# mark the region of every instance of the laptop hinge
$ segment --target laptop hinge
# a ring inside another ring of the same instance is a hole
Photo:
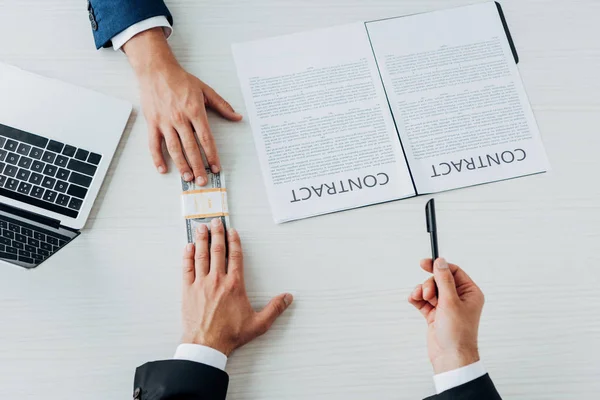
[[[35,213],[14,207],[6,204],[0,203],[0,210],[15,215],[52,227],[56,229],[61,227],[60,221],[55,219],[51,218]],[[72,229],[69,230],[73,231]]]

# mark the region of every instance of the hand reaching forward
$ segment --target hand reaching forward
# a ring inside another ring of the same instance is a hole
[[[211,225],[211,243],[209,249],[209,233],[206,226],[201,225],[197,232],[196,243],[186,246],[183,263],[183,299],[182,308],[184,332],[182,342],[204,345],[217,350],[228,356],[236,349],[267,332],[278,316],[282,314],[292,302],[293,298],[291,294],[282,294],[272,299],[262,311],[256,313],[250,303],[245,289],[243,257],[240,239],[236,231],[231,229],[226,239],[223,226],[219,218],[215,218]],[[229,254],[227,259],[225,239],[228,241]]]
[[[466,273],[456,265],[447,263],[445,259],[439,257],[433,267],[431,259],[421,260],[421,268],[435,275],[416,287],[409,297],[409,302],[420,311],[427,321],[428,327],[427,341],[429,357],[434,369],[435,375],[459,368],[479,361],[478,344],[478,331],[480,319],[484,303],[484,296],[482,292]],[[438,292],[436,295],[436,283]]]
[[[230,105],[210,87],[194,76],[186,72],[177,61],[166,40],[161,28],[154,28],[136,35],[124,45],[123,49],[127,55],[139,81],[143,111],[148,124],[149,144],[154,164],[159,173],[167,173],[167,167],[162,151],[163,140],[167,149],[182,177],[186,181],[196,180],[197,184],[203,186],[207,183],[207,176],[198,141],[205,154],[211,170],[215,173],[220,171],[221,166],[215,142],[207,118],[206,107],[211,108],[229,121],[240,121],[243,117],[234,111]]]

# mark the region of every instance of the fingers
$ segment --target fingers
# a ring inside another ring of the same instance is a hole
[[[417,285],[411,294],[411,298],[417,301],[421,301],[424,300],[423,297],[423,289],[421,284]]]
[[[179,137],[176,131],[172,127],[163,129],[163,133],[168,151],[172,158],[184,181],[188,182],[193,179],[193,175],[189,167],[186,159],[183,153]]]
[[[242,279],[244,275],[243,268],[243,254],[241,242],[239,235],[235,229],[229,229],[228,234],[228,274],[238,274]]]
[[[428,259],[422,259],[420,262],[420,267],[425,271],[429,273],[433,273],[433,262],[431,258],[426,258]]]
[[[471,279],[467,273],[458,266],[452,263],[448,263],[450,270],[454,276],[455,283],[456,287],[460,287],[468,284],[476,286],[475,282]],[[433,264],[432,259],[425,259],[420,262],[421,268],[427,272],[433,273]]]
[[[282,294],[272,299],[263,310],[256,314],[255,327],[255,331],[257,335],[261,335],[268,331],[274,322],[289,306],[293,301],[293,296],[287,292],[286,294]]]
[[[224,228],[220,218],[214,218],[211,222],[211,240],[210,259],[211,257],[210,265],[211,273],[220,274],[226,274],[226,250],[224,232]]]
[[[428,293],[425,297],[424,292],[432,290],[430,289],[425,289],[425,287],[429,279],[423,284],[417,285],[409,297],[409,302],[418,309],[421,310],[426,318],[430,311],[434,309],[437,304],[437,297],[433,296],[432,298]],[[424,308],[425,304],[429,304],[429,307],[425,307]],[[424,298],[428,297],[429,299]]]
[[[423,285],[417,285],[411,294],[408,299],[409,303],[413,305],[423,316],[427,320],[431,311],[435,309],[435,307],[427,301],[423,299]]]
[[[240,121],[243,116],[234,111],[233,107],[210,87],[206,86],[203,91],[206,99],[207,105],[212,109],[218,113],[223,117],[231,121]]]
[[[156,168],[159,173],[163,174],[167,172],[167,168],[165,160],[163,154],[162,149],[162,145],[163,137],[159,130],[157,126],[149,127],[149,147],[154,164]]]
[[[199,139],[207,159],[210,168],[213,173],[218,173],[221,167],[215,141],[209,126],[206,111],[203,107],[199,112],[199,115],[194,116],[192,120],[194,128]]]
[[[435,309],[434,308],[429,302],[422,300],[416,300],[410,296],[408,300],[410,304],[411,304],[422,314],[425,319],[428,319],[430,312]]]
[[[437,306],[437,290],[434,278],[430,276],[422,285],[422,296],[423,300],[428,301],[433,307]]]
[[[196,140],[196,137],[189,123],[183,124],[175,127],[178,133],[182,145],[185,152],[185,156],[192,171],[198,185],[203,186],[207,183],[207,176],[199,146]]]
[[[204,277],[209,273],[210,267],[209,239],[208,228],[204,224],[200,224],[196,231],[195,254],[195,269],[196,277]]]
[[[188,243],[185,248],[184,252],[183,261],[183,279],[184,285],[190,285],[194,283],[195,279],[194,246],[195,247],[193,243]]]
[[[438,295],[440,301],[447,301],[458,300],[458,296],[455,282],[454,277],[450,269],[448,264],[444,258],[438,258],[434,264],[434,278],[438,288]]]

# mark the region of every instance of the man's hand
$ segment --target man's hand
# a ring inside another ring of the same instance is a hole
[[[123,49],[127,55],[139,81],[143,111],[148,124],[150,149],[155,166],[160,173],[165,173],[167,168],[162,149],[162,142],[166,142],[166,147],[181,175],[186,182],[196,179],[196,183],[202,186],[207,183],[207,177],[197,137],[205,154],[211,170],[215,173],[220,171],[221,166],[214,139],[208,123],[206,107],[211,108],[227,119],[233,121],[240,121],[243,117],[236,113],[230,105],[211,88],[194,76],[188,73],[179,65],[166,40],[161,28],[155,28],[143,32],[135,36],[124,45]]]
[[[283,294],[273,298],[261,312],[255,312],[250,304],[245,288],[243,258],[241,243],[237,232],[231,228],[227,237],[229,253],[227,259],[223,224],[216,217],[211,224],[211,243],[209,249],[209,233],[206,226],[201,225],[197,232],[196,243],[186,247],[183,263],[183,302],[182,307],[184,331],[183,342],[204,345],[217,350],[228,356],[236,349],[265,333],[271,326],[278,316],[282,314],[292,302],[293,298],[291,294]]]
[[[447,263],[445,259],[438,258],[434,267],[431,259],[421,260],[421,268],[435,275],[416,287],[409,297],[409,302],[418,309],[425,318],[428,325],[428,347],[429,357],[434,369],[435,375],[469,365],[479,360],[478,346],[477,341],[480,318],[484,302],[484,296],[482,292],[466,273],[456,265]],[[436,295],[436,283],[438,292]]]

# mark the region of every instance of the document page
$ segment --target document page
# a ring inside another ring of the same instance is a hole
[[[495,3],[491,2],[448,10],[366,23],[368,32],[418,193],[424,194],[543,172],[549,168],[537,126]]]
[[[267,190],[275,221],[282,222],[413,196],[415,192],[375,62],[364,24],[358,23],[235,45],[233,52]]]

